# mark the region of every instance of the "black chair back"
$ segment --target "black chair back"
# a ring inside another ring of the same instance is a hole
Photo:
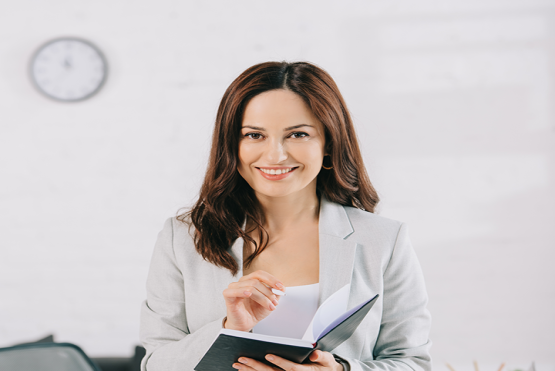
[[[31,344],[26,344],[5,348],[0,348],[0,370],[5,371],[101,371],[91,359],[76,345],[68,343],[35,343]]]

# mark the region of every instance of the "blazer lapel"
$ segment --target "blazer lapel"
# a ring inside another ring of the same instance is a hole
[[[329,201],[322,197],[320,205],[319,228],[319,254],[320,266],[319,275],[320,289],[319,306],[330,296],[335,292],[347,284],[351,284],[351,280],[357,243],[352,241],[346,241],[345,239],[354,232],[348,216],[344,208],[340,205]]]

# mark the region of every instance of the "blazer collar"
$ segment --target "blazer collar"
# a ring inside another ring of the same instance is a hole
[[[349,218],[343,206],[328,200],[322,195],[320,202],[319,227],[319,233],[335,236],[344,239],[354,232],[354,231]]]
[[[345,209],[343,206],[329,201],[323,196],[320,203],[319,230],[319,258],[320,262],[319,271],[320,293],[319,302],[319,306],[330,296],[347,284],[351,283],[357,242],[344,240],[354,232],[352,225]]]

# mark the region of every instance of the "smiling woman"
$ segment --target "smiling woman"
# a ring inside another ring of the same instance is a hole
[[[239,143],[239,161],[238,172],[254,191],[257,198],[266,197],[282,197],[298,192],[296,198],[304,198],[316,195],[316,182],[317,176],[321,169],[324,155],[325,135],[323,126],[309,109],[304,101],[296,94],[288,90],[279,89],[270,91],[257,95],[247,105],[244,113],[241,132],[242,136]]]
[[[167,220],[154,250],[147,285],[147,299],[142,306],[141,337],[147,352],[142,364],[143,370],[192,370],[222,329],[298,338],[308,327],[315,310],[335,292],[348,285],[348,296],[342,304],[349,309],[378,294],[376,304],[349,338],[330,352],[314,351],[306,364],[297,364],[272,353],[258,359],[241,357],[220,366],[216,369],[266,370],[413,370],[430,370],[429,341],[430,316],[426,308],[427,296],[421,271],[403,224],[373,214],[378,197],[367,176],[351,119],[342,97],[332,78],[323,70],[310,63],[266,62],[247,69],[226,90],[219,107],[214,130],[210,158],[198,201],[188,212]],[[291,294],[281,301],[276,290]]]

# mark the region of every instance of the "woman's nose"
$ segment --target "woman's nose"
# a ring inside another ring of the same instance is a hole
[[[281,141],[277,140],[270,140],[268,144],[267,153],[267,159],[270,164],[279,164],[287,159],[287,154],[286,149]]]

